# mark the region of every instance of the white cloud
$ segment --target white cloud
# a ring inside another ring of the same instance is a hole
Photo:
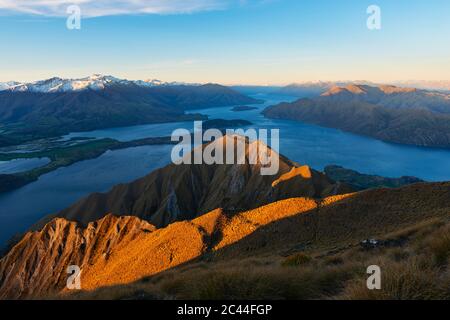
[[[212,10],[220,10],[235,2],[235,0],[0,0],[0,13],[6,14],[11,13],[17,13],[48,16],[67,16],[66,10],[69,6],[74,4],[79,6],[83,17],[94,17],[116,15],[139,14],[178,14]]]

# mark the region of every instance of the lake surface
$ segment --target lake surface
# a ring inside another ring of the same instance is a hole
[[[261,105],[255,105],[259,109],[237,112],[230,111],[232,107],[226,107],[196,110],[191,112],[206,114],[212,118],[233,119],[246,119],[253,122],[255,128],[280,129],[280,153],[301,164],[307,164],[314,168],[321,170],[327,165],[336,164],[365,173],[394,177],[405,175],[415,176],[430,181],[439,181],[450,180],[450,151],[397,145],[332,129],[290,121],[265,119],[260,113],[266,106],[283,101],[291,101],[296,98],[263,94],[253,96],[267,101]],[[22,232],[45,215],[57,212],[92,192],[105,192],[118,183],[128,182],[143,176],[156,169],[169,163],[172,146],[146,146],[108,152],[96,159],[83,161],[41,176],[39,180],[13,192],[0,195],[0,244],[18,232]],[[193,122],[181,122],[106,129],[67,135],[64,139],[77,137],[112,138],[122,141],[144,138],[170,135],[177,128],[193,129]]]
[[[123,142],[150,137],[155,137],[170,136],[175,129],[179,128],[192,127],[192,121],[190,122],[178,122],[155,124],[141,125],[125,127],[113,128],[96,130],[88,132],[77,132],[71,133],[62,137],[63,140],[67,140],[80,137],[85,138],[112,138]]]
[[[39,167],[46,165],[50,162],[49,158],[44,157],[44,158],[17,159],[15,159],[8,161],[0,161],[0,174],[10,174],[17,173],[30,170]]]

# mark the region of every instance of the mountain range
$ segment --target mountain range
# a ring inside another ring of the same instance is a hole
[[[377,256],[386,254],[381,262],[386,269],[396,267],[395,261],[405,261],[399,274],[409,273],[409,258],[398,255],[398,246],[410,246],[416,235],[431,241],[429,234],[438,235],[445,231],[449,208],[449,183],[421,183],[396,189],[373,189],[356,193],[346,193],[352,189],[328,179],[325,175],[282,157],[279,176],[263,178],[257,173],[261,164],[220,166],[198,165],[168,166],[130,184],[118,186],[107,194],[89,197],[55,217],[50,217],[22,237],[0,261],[0,298],[75,297],[128,299],[147,298],[319,298],[346,293],[354,285],[367,262]],[[68,292],[65,288],[67,275],[66,270],[69,265],[79,265],[82,271],[81,282],[83,291],[79,293]],[[428,264],[421,272],[432,272],[447,264],[446,255],[433,262],[440,250],[436,242],[426,251]],[[448,295],[444,286],[450,280],[444,272],[441,277],[429,276],[428,285],[433,284],[432,296],[437,298]],[[405,298],[423,291],[421,282],[404,292],[397,291],[395,279],[382,293]],[[382,250],[369,252],[358,250],[359,243],[369,237],[384,237]],[[258,142],[247,143],[247,148],[266,147]]]
[[[351,84],[366,85],[374,85],[373,83],[366,81],[356,81],[352,82],[348,81],[312,81],[308,82],[298,83],[293,83],[283,87],[277,89],[275,92],[279,94],[290,96],[305,98],[310,98],[319,96],[332,88],[338,86],[346,86]]]
[[[28,82],[21,82],[13,81],[0,83],[0,91],[4,91],[6,90],[16,92],[22,92],[26,91],[31,92],[52,93],[57,92],[68,92],[88,90],[99,90],[104,89],[108,86],[121,84],[122,85],[129,85],[133,84],[144,87],[148,87],[174,85],[184,85],[184,83],[172,82],[164,82],[156,79],[140,80],[132,80],[120,79],[115,77],[98,74],[95,74],[87,77],[76,79],[65,79],[57,77],[26,83]]]
[[[267,118],[286,119],[295,120],[343,130],[376,138],[384,141],[430,147],[450,148],[450,94],[429,91],[412,88],[404,88],[392,86],[381,86],[353,85],[342,87],[333,87],[316,98],[303,98],[291,103],[283,103],[266,108],[263,113]]]
[[[415,88],[423,90],[434,91],[450,94],[450,81],[401,81],[387,82],[382,84],[369,81],[360,80],[358,81],[314,81],[298,83],[293,83],[280,88],[272,89],[273,92],[280,94],[302,98],[309,98],[316,97],[335,87],[344,87],[354,85],[358,86],[361,85],[376,87],[381,86],[385,86],[389,87],[396,86],[402,88]]]
[[[186,114],[185,110],[260,102],[226,87],[214,84],[197,85],[161,84],[153,82],[123,80],[108,76],[97,76],[76,80],[66,80],[55,78],[30,84],[17,85],[6,90],[0,91],[0,127],[2,131],[1,145],[13,144],[34,139],[61,135],[74,131],[86,131],[104,128],[142,124],[200,119],[206,118],[196,114]]]

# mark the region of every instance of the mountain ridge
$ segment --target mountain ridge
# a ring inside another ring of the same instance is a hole
[[[291,103],[283,103],[266,108],[263,112],[264,116],[270,118],[295,120],[338,129],[375,138],[383,141],[427,147],[450,148],[450,95],[441,93],[412,89],[399,88],[390,86],[375,87],[350,85],[350,87],[335,87],[318,97],[314,98],[303,98]]]

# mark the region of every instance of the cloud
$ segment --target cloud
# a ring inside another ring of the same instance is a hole
[[[82,17],[95,17],[115,15],[148,14],[180,14],[197,12],[202,11],[221,10],[226,8],[236,2],[235,0],[0,0],[0,13],[5,14],[17,13],[46,16],[67,16],[67,8],[72,5],[78,5],[81,10]]]

